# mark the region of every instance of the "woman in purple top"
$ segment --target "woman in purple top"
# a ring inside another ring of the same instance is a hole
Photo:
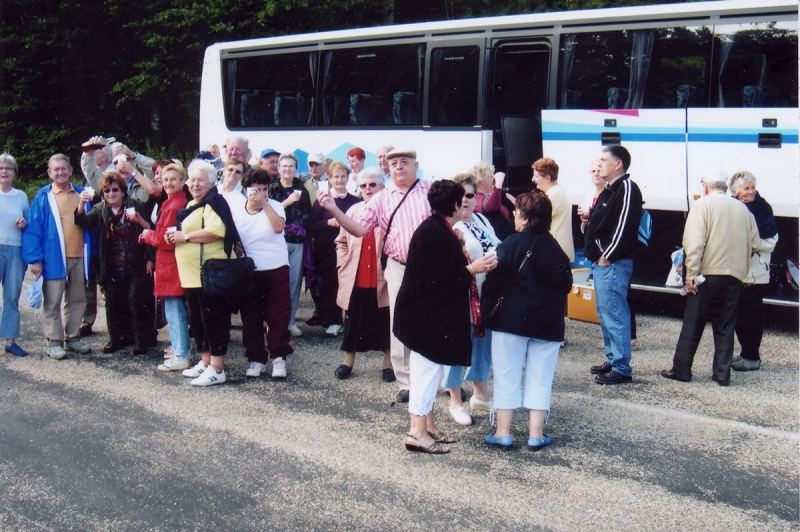
[[[323,325],[327,326],[326,335],[333,337],[338,335],[343,325],[342,310],[337,305],[336,300],[338,289],[338,273],[336,265],[337,261],[335,240],[339,235],[340,226],[331,213],[315,201],[306,226],[313,240],[314,262],[319,281],[318,285],[317,312]],[[344,212],[361,200],[346,191],[347,184],[349,177],[348,167],[342,162],[333,162],[328,168],[330,191],[338,208]]]

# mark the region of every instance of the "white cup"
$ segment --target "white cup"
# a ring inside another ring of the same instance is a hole
[[[87,187],[84,187],[84,191],[85,191],[92,195],[92,196],[94,195],[94,191],[93,187],[89,186],[85,186]]]
[[[126,215],[130,218],[132,218],[134,215],[135,217],[135,208],[133,207],[128,207],[125,209]]]
[[[318,184],[318,189],[326,193],[329,191],[330,187],[330,183],[327,181],[319,181]]]
[[[166,234],[171,234],[176,232],[177,231],[177,227],[175,226],[171,226],[166,229]]]

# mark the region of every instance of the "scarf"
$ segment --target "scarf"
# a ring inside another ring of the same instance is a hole
[[[198,209],[203,208],[207,205],[220,217],[224,224],[226,229],[224,239],[224,250],[226,255],[230,257],[234,245],[240,242],[240,238],[237,230],[227,201],[220,195],[214,186],[203,199],[191,207],[180,210],[176,216],[176,226],[180,227],[180,224],[193,212]]]
[[[480,338],[485,336],[485,332],[482,323],[480,304],[480,299],[477,287],[476,277],[472,276],[469,292],[473,331],[473,336]],[[449,229],[455,238],[459,240],[462,252],[467,260],[468,265],[472,262],[460,239],[450,224],[443,216],[437,213],[432,213],[432,215],[441,218],[443,222]]]
[[[749,203],[744,203],[753,215],[758,228],[759,235],[761,239],[769,239],[777,234],[777,228],[771,206],[756,191],[756,195],[753,201]]]

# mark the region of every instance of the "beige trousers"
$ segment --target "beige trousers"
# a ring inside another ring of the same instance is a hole
[[[66,333],[66,339],[79,338],[81,322],[86,305],[86,295],[83,258],[67,258],[67,278],[48,280],[43,281],[43,317],[42,322],[44,335],[49,345],[59,345],[64,343]],[[62,324],[61,310],[63,298],[63,304],[66,326]]]
[[[390,345],[392,366],[397,380],[398,385],[401,390],[408,390],[410,387],[410,355],[411,351],[399,340],[395,336],[392,331]],[[389,259],[384,274],[387,284],[389,299],[390,323],[393,329],[396,299],[403,280],[406,266],[392,259]]]

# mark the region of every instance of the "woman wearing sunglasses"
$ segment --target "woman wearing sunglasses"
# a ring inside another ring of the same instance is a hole
[[[104,288],[106,299],[106,316],[110,340],[103,350],[107,354],[135,343],[134,354],[144,353],[153,335],[152,314],[147,305],[152,299],[152,282],[148,283],[148,277],[153,275],[153,255],[147,246],[139,243],[139,236],[144,229],[150,229],[150,225],[141,215],[142,203],[128,197],[126,180],[118,172],[109,172],[101,178],[98,184],[102,195],[102,201],[87,213],[84,204],[96,201],[96,196],[85,190],[81,193],[81,200],[74,214],[74,221],[77,226],[99,228],[100,234],[98,241],[99,261],[98,284]]]
[[[327,327],[326,336],[337,337],[343,325],[342,311],[336,303],[338,288],[338,274],[336,264],[337,258],[335,240],[339,235],[340,225],[329,211],[315,201],[308,220],[307,226],[313,240],[313,256],[318,282],[315,289],[319,290],[317,297],[317,314],[323,326]],[[329,192],[333,197],[338,207],[343,213],[361,200],[347,191],[349,172],[347,165],[341,162],[332,162],[328,169],[330,188]]]

